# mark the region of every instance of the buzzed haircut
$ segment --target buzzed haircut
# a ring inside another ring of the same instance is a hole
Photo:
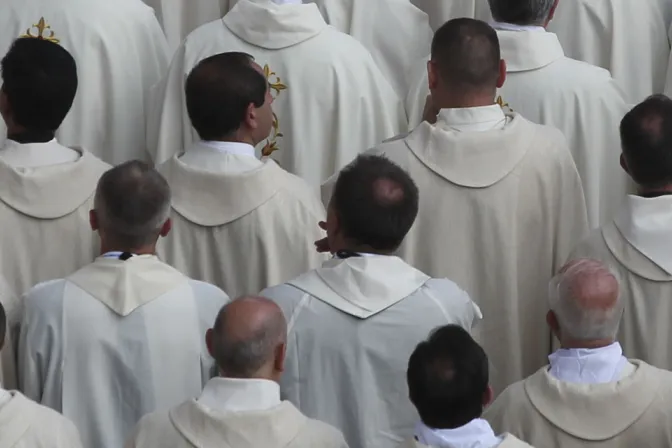
[[[69,112],[75,98],[78,84],[77,67],[74,59],[69,52],[59,45],[50,41],[36,38],[20,38],[14,42],[0,64],[2,73],[2,90],[6,95],[16,123],[30,130],[56,132]]]
[[[171,193],[167,182],[161,174],[145,162],[134,160],[117,166],[104,173],[99,181],[95,198],[95,208],[98,217],[99,225],[116,243],[124,245],[128,248],[138,248],[155,242],[159,235],[162,226],[169,217],[170,209]]]
[[[229,52],[215,55],[202,60],[191,72],[187,78],[185,90],[187,110],[192,124],[202,140],[214,140],[230,135],[239,129],[245,118],[246,111],[251,103],[258,108],[264,104],[268,85],[267,79],[252,66],[253,58],[248,54],[236,52]]]
[[[525,26],[530,25],[544,25],[556,0],[488,0],[493,18],[495,21]]]
[[[332,204],[346,238],[359,245],[365,245],[379,251],[394,251],[400,246],[414,222],[418,212],[419,202],[418,188],[410,176],[400,167],[383,156],[373,155],[360,155],[340,172],[333,191]]]
[[[410,357],[407,373],[407,380],[410,398],[426,426],[436,429],[453,429],[463,426],[482,415],[485,395],[489,385],[489,374],[488,359],[485,352],[466,330],[456,325],[448,325],[434,330],[427,341],[421,342]]]
[[[434,33],[431,49],[431,60],[437,68],[441,79],[445,84],[454,88],[471,90],[496,89],[500,71],[500,46],[496,31],[486,23],[478,20],[467,18],[461,18],[448,21]]]
[[[672,185],[672,100],[664,95],[655,95],[648,98],[626,114],[621,123],[620,130],[622,151],[630,174],[634,181],[642,187],[654,189]]]

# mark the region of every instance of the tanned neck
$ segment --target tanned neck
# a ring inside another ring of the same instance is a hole
[[[107,244],[104,240],[101,244],[101,255],[111,252],[126,252],[131,253],[137,255],[152,255],[156,254],[156,244],[135,248],[131,248],[124,245],[114,244],[115,243]]]

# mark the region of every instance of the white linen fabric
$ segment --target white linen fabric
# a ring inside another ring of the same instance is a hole
[[[411,2],[427,14],[429,17],[431,27],[435,31],[449,20],[465,17],[486,21],[491,20],[491,14],[488,0],[454,0],[448,1],[426,0],[411,0]]]
[[[191,168],[212,173],[219,173],[228,175],[241,174],[260,168],[263,164],[256,156],[254,147],[246,144],[235,144],[232,146],[231,142],[207,142],[201,141],[195,143],[183,154],[179,157],[181,163]]]
[[[199,405],[212,412],[232,412],[267,411],[281,404],[280,395],[280,388],[278,384],[272,381],[259,379],[238,379],[218,377],[209,380],[197,401]]]
[[[501,436],[503,440],[495,447],[500,448],[532,448],[528,444],[518,439],[510,434],[506,434]],[[414,439],[409,439],[401,445],[400,444],[399,448],[453,448],[453,445],[435,445],[429,446],[422,444]],[[469,448],[481,448],[481,445],[474,445]]]
[[[45,143],[36,143],[24,144],[9,139],[5,141],[4,147],[0,150],[0,159],[6,164],[15,168],[36,168],[67,163],[72,163],[76,161],[80,158],[80,154],[76,150],[61,145],[54,139]]]
[[[418,442],[427,446],[458,448],[493,448],[499,446],[504,437],[497,437],[488,422],[482,419],[476,419],[461,427],[453,429],[431,429],[419,421],[415,428],[415,437]]]
[[[593,384],[599,384],[613,382],[621,378],[628,361],[622,354],[623,352],[620,344],[616,342],[608,346],[594,349],[560,349],[549,356],[550,374],[559,380],[572,383]]]

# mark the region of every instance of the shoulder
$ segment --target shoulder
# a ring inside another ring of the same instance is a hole
[[[572,260],[582,258],[593,258],[603,260],[606,258],[612,258],[609,251],[603,236],[603,230],[600,226],[600,228],[593,229],[576,244],[569,257],[569,260]]]
[[[170,420],[169,412],[165,411],[156,411],[145,415],[138,421],[134,432],[136,438],[146,433],[150,434],[157,431],[162,430],[168,426],[172,426]]]
[[[492,423],[494,420],[501,419],[503,415],[525,407],[529,402],[525,388],[525,384],[528,379],[525,379],[512,384],[506,388],[486,410],[484,414],[485,419]]]
[[[313,446],[317,446],[325,448],[336,448],[347,447],[347,444],[341,431],[330,425],[321,421],[312,419],[307,419],[303,431],[305,436],[308,436]]]
[[[195,297],[200,300],[207,298],[214,301],[225,303],[229,301],[229,297],[223,290],[216,286],[212,284],[205,282],[189,278],[188,281],[191,288],[194,293]]]
[[[224,25],[221,19],[219,19],[206,23],[198,27],[187,35],[182,45],[188,45],[194,42],[201,42],[205,40],[209,40],[213,34],[221,32],[222,29],[227,29]]]
[[[61,303],[66,284],[68,283],[67,279],[57,279],[40,283],[33,287],[24,295],[23,302],[24,308],[27,310],[36,310],[49,308],[49,305],[59,301]]]
[[[28,398],[18,392],[13,392],[15,399],[20,399],[25,410],[31,415],[33,420],[38,424],[32,427],[39,427],[41,432],[52,433],[66,433],[71,434],[75,437],[78,437],[78,433],[74,424],[68,419],[59,413]]]
[[[471,301],[467,293],[454,282],[446,278],[431,278],[424,284],[424,288],[430,289],[439,293],[442,300],[453,300],[458,299],[467,302]]]
[[[276,302],[276,303],[293,304],[298,304],[306,293],[289,283],[281,284],[269,287],[263,290],[260,295]]]
[[[375,65],[373,58],[370,53],[361,42],[348,34],[340,31],[329,24],[318,36],[319,48],[324,48],[326,51],[321,59],[327,60],[331,59],[335,56],[339,56],[346,60],[350,58],[355,58]]]
[[[581,100],[587,98],[612,97],[610,100],[623,102],[625,104],[624,94],[612,77],[609,71],[597,66],[581,61],[565,57],[558,62],[562,72],[562,77],[557,79],[558,85],[569,91],[580,92],[582,95],[577,95],[576,100]]]
[[[324,214],[324,209],[322,204],[319,199],[318,193],[318,189],[309,185],[305,180],[279,167],[283,181],[283,185],[281,191],[283,199],[290,201],[296,206],[310,212],[315,218],[322,219]]]
[[[544,153],[545,157],[549,155],[549,149],[555,154],[559,154],[568,159],[571,159],[571,153],[569,147],[568,141],[564,133],[557,128],[549,125],[535,123],[531,121],[519,114],[514,113],[512,125],[517,126],[520,133],[526,135],[528,140],[531,140],[531,148],[536,152]]]

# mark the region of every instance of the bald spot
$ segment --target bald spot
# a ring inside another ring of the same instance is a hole
[[[615,276],[601,263],[595,260],[582,259],[573,261],[565,265],[560,272],[564,274],[570,278],[568,300],[573,300],[578,308],[586,312],[595,311],[608,311],[614,308],[618,305],[619,292],[619,285]]]
[[[386,205],[400,203],[404,198],[404,192],[402,186],[390,179],[386,178],[380,178],[373,182],[373,191],[376,202]]]
[[[261,333],[278,334],[278,343],[286,341],[286,322],[282,310],[271,300],[256,296],[245,296],[231,302],[220,310],[215,322],[214,329],[218,334],[230,340],[244,341],[252,339]]]

